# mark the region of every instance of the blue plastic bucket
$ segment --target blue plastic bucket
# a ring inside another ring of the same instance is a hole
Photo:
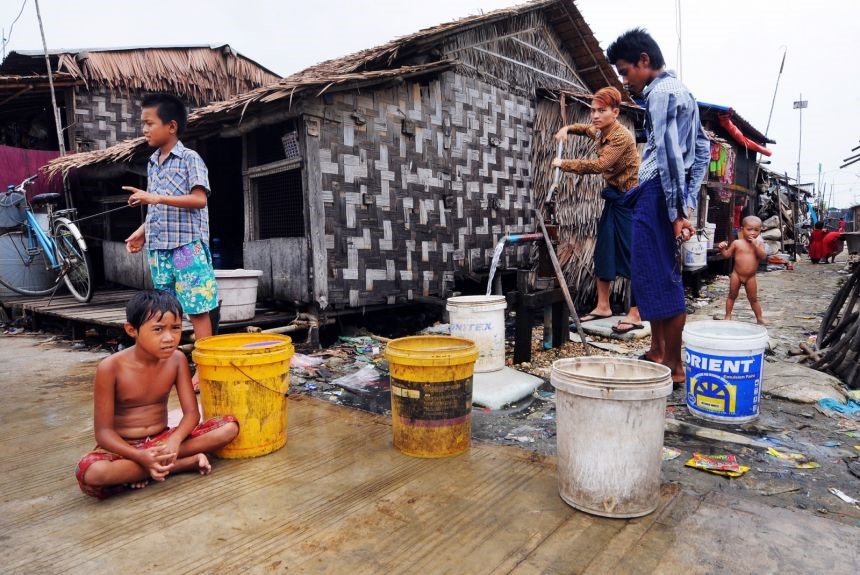
[[[731,321],[700,321],[687,324],[683,332],[687,406],[691,414],[702,419],[723,423],[741,423],[750,421],[758,417],[761,392],[763,357],[768,341],[768,331],[760,325]]]

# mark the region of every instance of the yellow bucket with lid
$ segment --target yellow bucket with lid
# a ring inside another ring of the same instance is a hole
[[[471,442],[471,413],[473,369],[479,354],[476,345],[469,339],[444,336],[411,336],[390,341],[385,353],[390,369],[393,444],[395,448],[406,455],[430,458],[450,456],[467,450]]]
[[[196,342],[192,355],[200,377],[200,398],[205,419],[222,415],[234,415],[239,421],[239,434],[234,440],[215,454],[223,458],[246,458],[268,454],[281,448],[287,442],[287,407],[290,361],[295,351],[289,336],[270,334],[227,334],[204,338]]]

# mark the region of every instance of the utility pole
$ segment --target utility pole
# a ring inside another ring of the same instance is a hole
[[[56,100],[56,96],[54,88],[53,77],[45,36],[38,0],[34,0],[43,46],[48,75],[53,110],[58,140],[58,148],[61,156],[64,156],[66,152],[64,143],[62,123]]]
[[[793,103],[793,108],[799,110],[799,132],[798,151],[797,170],[796,185],[800,185],[800,167],[801,155],[802,133],[802,110],[808,106],[808,101],[803,100],[801,92],[799,100]]]

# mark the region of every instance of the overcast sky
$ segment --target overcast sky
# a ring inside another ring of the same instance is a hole
[[[801,181],[818,181],[818,165],[822,164],[822,181],[835,191],[833,204],[841,207],[860,202],[860,163],[841,170],[839,166],[860,142],[860,80],[856,71],[860,48],[860,2],[853,0],[722,0],[715,2],[681,0],[682,77],[698,100],[730,106],[764,133],[782,56],[788,51],[768,135],[775,140],[771,168],[795,176],[798,153],[799,114],[791,105],[802,93],[809,106],[803,113]],[[186,0],[156,3],[125,0],[40,0],[49,49],[225,43],[283,76],[315,63],[386,42],[392,38],[454,19],[517,4],[517,0],[435,0],[431,2],[332,0],[317,2],[289,0]],[[627,1],[580,0],[576,3],[604,49],[621,32],[637,25],[647,28],[659,42],[670,69],[679,67],[675,0],[649,0]],[[42,48],[33,0],[27,0],[24,12],[12,30],[7,50]],[[0,23],[6,35],[24,0],[1,0]]]

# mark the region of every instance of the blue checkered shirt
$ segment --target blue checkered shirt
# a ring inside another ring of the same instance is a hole
[[[148,206],[145,222],[146,249],[173,249],[190,243],[198,239],[209,245],[209,225],[208,206],[198,209],[180,208],[161,204]],[[185,148],[181,142],[177,142],[164,161],[159,165],[160,150],[156,150],[150,158],[147,166],[148,192],[162,196],[175,196],[188,195],[196,187],[203,187],[208,195],[210,191],[207,168],[202,159],[195,151]]]
[[[647,114],[646,121],[647,141],[639,171],[639,182],[644,183],[658,176],[664,192],[670,221],[674,221],[682,209],[684,218],[697,205],[699,190],[706,176],[710,157],[710,142],[700,122],[698,106],[693,96],[671,71],[666,71],[648,85],[644,92]]]

